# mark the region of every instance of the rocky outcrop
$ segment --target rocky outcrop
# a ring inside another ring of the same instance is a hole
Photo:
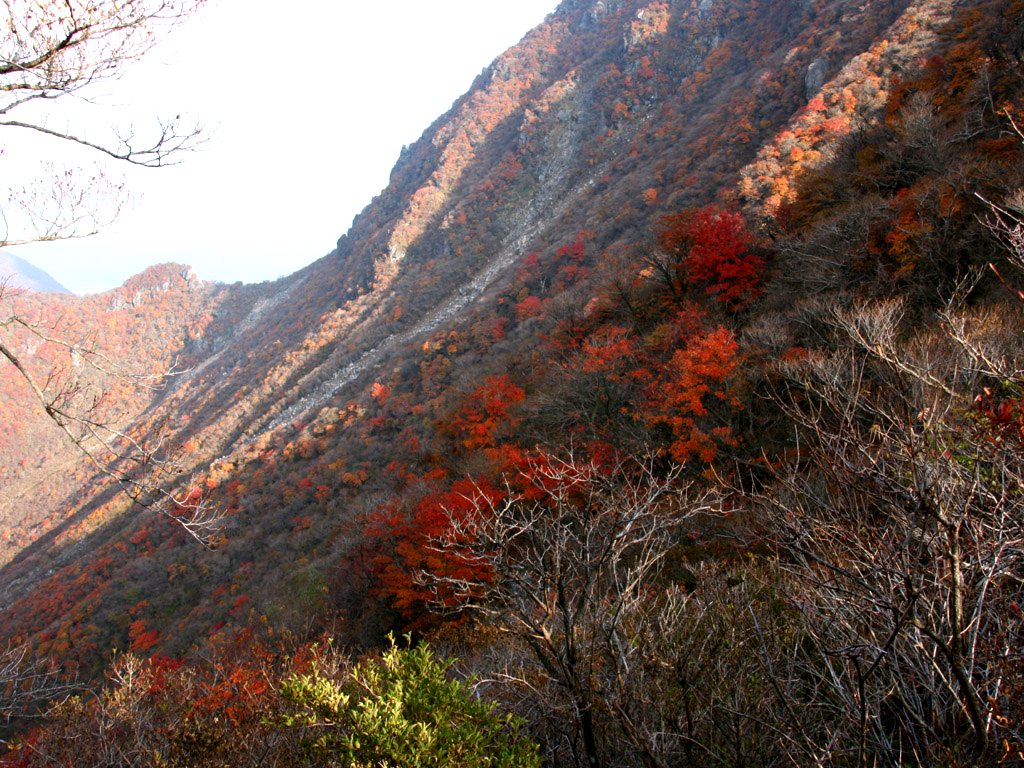
[[[817,58],[811,62],[807,69],[804,81],[805,93],[805,97],[808,101],[815,96],[822,88],[827,81],[828,62],[822,58]]]

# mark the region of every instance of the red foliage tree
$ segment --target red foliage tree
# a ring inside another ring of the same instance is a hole
[[[431,605],[454,603],[454,595],[438,594],[436,585],[448,579],[473,581],[489,577],[474,560],[460,557],[451,547],[441,551],[437,544],[442,538],[447,542],[453,539],[451,528],[453,520],[458,521],[480,509],[494,507],[503,497],[505,492],[485,480],[464,479],[456,482],[447,490],[427,494],[418,500],[408,513],[390,506],[379,511],[376,519],[369,527],[368,534],[384,543],[374,562],[378,584],[376,592],[387,600],[402,617],[408,629],[420,630],[430,626],[436,618],[427,608]],[[422,571],[436,576],[434,587],[425,586],[419,576]]]
[[[760,285],[763,262],[761,258],[749,251],[750,238],[741,215],[737,212],[724,211],[709,207],[697,211],[690,229],[692,243],[686,262],[689,283],[704,285],[707,292],[732,309],[740,308],[760,295]]]
[[[129,626],[129,638],[131,646],[131,650],[135,652],[143,652],[151,648],[159,641],[160,637],[159,632],[153,629],[148,629],[145,619],[138,619]]]
[[[740,213],[711,206],[670,215],[663,218],[658,244],[683,267],[686,285],[700,287],[726,307],[734,311],[741,309],[760,296],[764,263],[762,258],[751,251],[751,236]]]
[[[652,426],[662,424],[670,428],[674,438],[668,451],[676,462],[685,463],[695,458],[708,463],[714,459],[719,444],[733,443],[732,431],[727,425],[707,426],[714,402],[720,403],[732,409],[740,406],[738,399],[729,392],[728,384],[738,365],[738,345],[732,333],[727,329],[720,327],[705,335],[697,335],[684,347],[675,351],[668,362],[646,389],[643,408],[637,415]]]

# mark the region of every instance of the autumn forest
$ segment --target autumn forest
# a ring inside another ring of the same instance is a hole
[[[565,0],[544,22],[483,70],[469,91],[402,153],[389,182],[327,256],[286,279],[256,285],[203,283],[181,264],[156,265],[110,293],[79,297],[0,288],[0,766],[722,766],[1006,766],[1024,763],[1024,3],[1019,0]]]

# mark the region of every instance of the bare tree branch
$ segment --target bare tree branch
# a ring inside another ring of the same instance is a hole
[[[569,456],[564,458],[540,453],[518,477],[509,479],[504,500],[493,503],[485,493],[469,498],[474,510],[469,516],[450,515],[450,532],[436,543],[437,550],[465,565],[466,577],[422,573],[423,582],[433,588],[439,602],[474,611],[528,647],[533,664],[516,673],[506,668],[505,677],[526,691],[536,686],[536,675],[544,679],[545,706],[556,706],[572,729],[566,741],[583,765],[596,767],[608,760],[602,735],[608,717],[623,733],[645,767],[668,766],[665,746],[628,702],[626,679],[632,679],[649,640],[644,634],[653,628],[653,617],[643,618],[651,604],[660,603],[657,577],[686,520],[714,509],[712,496],[678,486],[679,467],[659,476],[651,462],[626,463],[611,469]]]
[[[7,722],[13,719],[30,717],[37,714],[36,710],[43,705],[70,695],[78,687],[72,682],[68,682],[51,659],[43,659],[33,656],[28,645],[9,643],[6,647],[0,650],[0,721]]]
[[[980,760],[994,744],[996,723],[1010,743],[1021,743],[1021,720],[1004,715],[1011,702],[993,694],[1004,689],[1007,641],[1022,629],[1008,601],[1024,577],[1024,503],[1018,491],[1024,481],[1024,445],[1011,398],[1020,398],[1022,381],[1004,376],[1020,368],[1017,343],[997,317],[970,310],[954,299],[942,314],[940,331],[917,335],[907,329],[899,302],[872,303],[833,312],[837,349],[782,366],[789,385],[777,402],[801,429],[800,460],[779,470],[776,484],[759,497],[758,504],[776,527],[777,542],[791,572],[805,584],[820,625],[821,664],[835,668],[832,684],[847,707],[848,726],[859,744],[858,764],[940,761],[967,750]]]
[[[79,146],[115,163],[148,167],[160,167],[178,162],[180,155],[195,148],[202,139],[200,127],[185,125],[180,117],[159,121],[145,136],[132,129],[116,129],[106,138],[91,137],[80,127],[55,127],[54,112],[42,108],[68,96],[88,100],[89,88],[104,79],[117,77],[124,67],[143,56],[165,32],[201,7],[206,0],[98,0],[4,0],[8,23],[0,37],[0,127],[30,132],[62,144]],[[86,236],[94,233],[121,209],[123,189],[117,184],[96,185],[96,177],[77,180],[80,171],[54,172],[29,187],[11,189],[7,204],[0,203],[0,216],[6,224],[0,239],[0,246]],[[16,220],[3,209],[18,210],[26,221]]]

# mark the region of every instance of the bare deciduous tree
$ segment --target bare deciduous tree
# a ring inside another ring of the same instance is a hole
[[[460,559],[480,578],[450,579],[424,574],[424,579],[447,597],[454,593],[463,608],[471,608],[530,650],[516,665],[507,665],[500,676],[521,690],[546,697],[542,704],[549,717],[570,724],[553,750],[581,765],[593,767],[607,764],[610,728],[625,735],[641,765],[666,765],[656,729],[648,728],[631,697],[635,690],[629,679],[654,638],[650,622],[657,618],[646,609],[663,598],[656,580],[685,520],[712,509],[709,495],[692,497],[677,485],[678,470],[659,476],[649,463],[630,463],[610,469],[596,464],[541,454],[509,488],[503,501],[492,503],[484,493],[474,500],[474,512],[467,517],[452,516],[450,534],[437,544],[440,550]]]
[[[131,501],[169,516],[199,542],[208,546],[211,537],[219,528],[220,514],[199,494],[180,489],[183,471],[164,450],[159,436],[139,436],[129,426],[132,414],[112,401],[111,388],[117,386],[123,399],[135,391],[159,389],[174,370],[155,375],[131,372],[105,354],[92,342],[68,341],[44,324],[32,322],[13,310],[9,301],[11,291],[0,280],[0,356],[15,369],[39,408],[99,474],[116,482]],[[19,353],[19,347],[33,346],[43,342],[58,350],[68,365],[48,368],[43,374]]]
[[[847,702],[844,743],[856,745],[858,767],[878,762],[931,766],[969,754],[977,761],[989,755],[1000,741],[1019,745],[1024,735],[1011,691],[1020,684],[1021,662],[1018,639],[1024,626],[1012,607],[1024,581],[1024,459],[1019,406],[1023,381],[1003,377],[1019,358],[1019,343],[1007,329],[1021,327],[1006,318],[1020,311],[1015,305],[992,312],[969,311],[953,302],[942,316],[942,330],[916,334],[908,330],[901,302],[889,301],[833,312],[837,349],[784,367],[790,383],[780,403],[800,429],[799,460],[778,476],[778,485],[760,501],[777,528],[784,558],[809,591],[803,606],[820,652],[817,668],[828,670],[838,699]]]
[[[76,129],[70,119],[49,109],[55,101],[89,100],[92,85],[119,75],[124,67],[145,54],[163,32],[197,10],[206,0],[4,0],[7,20],[0,38],[0,128],[34,134],[62,144],[81,147],[111,161],[146,167],[158,167],[173,163],[201,138],[198,127],[183,127],[180,119],[158,120],[156,129],[141,137],[132,130],[114,128],[111,137],[93,138],[84,126]],[[0,356],[17,371],[41,409],[101,474],[117,481],[132,500],[170,515],[204,544],[216,525],[216,515],[190,493],[170,490],[181,472],[164,454],[158,440],[136,436],[110,411],[111,387],[129,389],[158,387],[173,371],[155,377],[129,371],[100,352],[96,345],[61,338],[54,329],[22,316],[11,307],[12,290],[0,281]],[[95,233],[107,214],[113,217],[120,206],[121,184],[108,181],[104,171],[71,170],[55,172],[35,184],[10,189],[6,203],[0,203],[0,246],[84,236]],[[27,338],[61,348],[70,363],[67,370],[38,371],[18,348],[18,341]]]
[[[192,148],[200,138],[199,127],[183,125],[181,118],[158,119],[155,128],[141,135],[131,127],[114,128],[111,135],[96,138],[84,125],[75,126],[66,113],[52,111],[52,102],[88,101],[95,84],[118,76],[124,67],[148,52],[161,33],[195,11],[206,0],[98,0],[4,0],[7,19],[0,37],[0,128],[8,129],[9,138],[17,131],[84,148],[108,160],[144,167],[160,167],[176,161],[182,152]],[[108,178],[103,169],[87,173],[80,169],[54,170],[35,183],[9,189],[7,202],[0,202],[0,247],[34,241],[47,241],[94,234],[120,208],[122,185]]]
[[[70,695],[75,688],[63,678],[58,667],[51,660],[34,657],[28,645],[9,643],[0,652],[0,722],[6,723],[13,719],[31,716],[40,703],[55,701],[61,696]]]

